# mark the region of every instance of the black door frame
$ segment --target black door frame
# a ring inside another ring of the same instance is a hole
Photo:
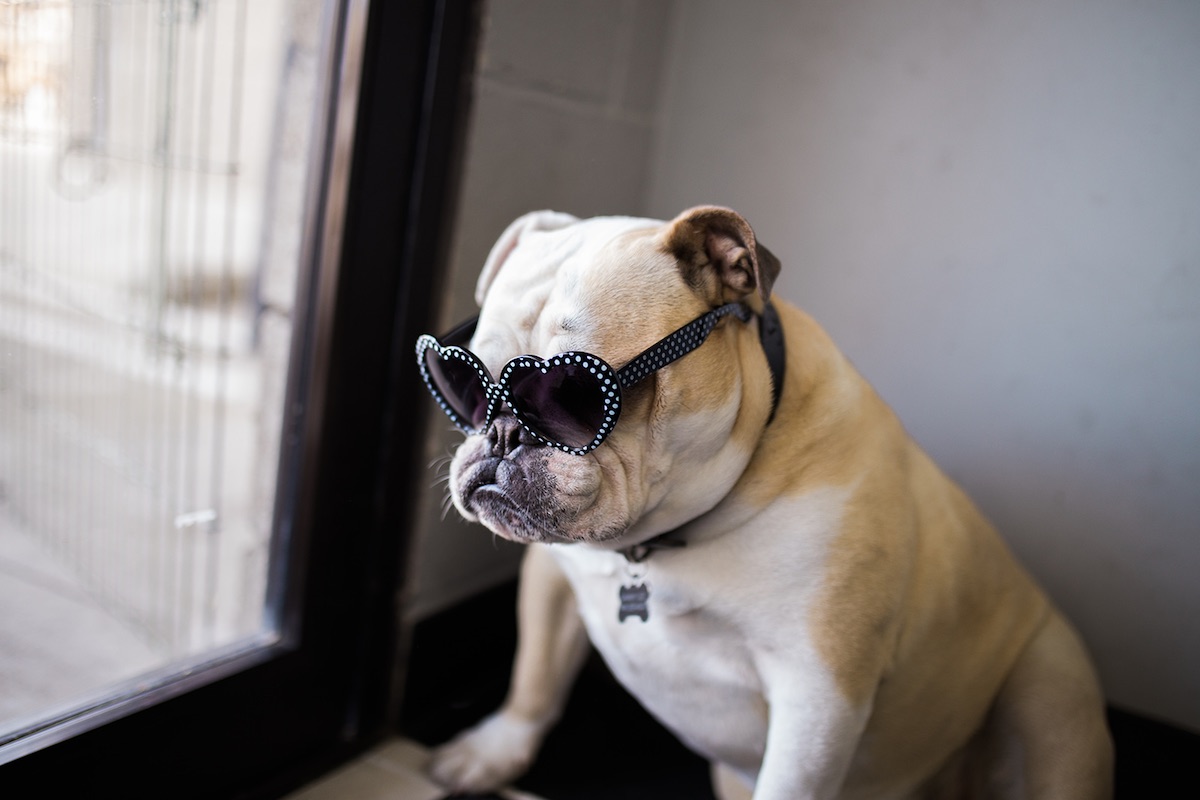
[[[415,517],[413,487],[420,472],[422,387],[411,361],[412,342],[433,323],[453,219],[483,0],[339,0],[331,4],[323,125],[328,137],[310,202],[310,236],[303,258],[295,342],[285,418],[274,537],[276,550],[270,584],[282,626],[282,638],[214,659],[186,676],[165,676],[149,690],[69,715],[0,750],[0,786],[29,787],[39,796],[119,796],[125,798],[274,798],[365,749],[393,728],[404,670],[401,602]]]

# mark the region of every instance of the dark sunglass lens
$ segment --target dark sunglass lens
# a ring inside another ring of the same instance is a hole
[[[487,398],[485,389],[475,368],[463,360],[453,357],[442,357],[431,347],[425,354],[425,363],[432,380],[442,394],[445,401],[462,421],[476,428],[482,427],[487,411]]]
[[[548,368],[547,373],[534,366],[516,368],[511,375],[509,384],[514,407],[524,423],[549,441],[575,448],[583,448],[590,444],[604,424],[605,411],[603,379],[583,364],[569,363]]]

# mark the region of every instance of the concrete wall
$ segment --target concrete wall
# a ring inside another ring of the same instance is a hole
[[[677,16],[650,211],[665,216],[693,203],[714,202],[738,207],[785,265],[777,291],[817,316],[943,467],[968,489],[1086,636],[1113,702],[1200,729],[1200,379],[1200,3],[1184,0],[1014,0],[991,2],[952,0],[811,0],[807,2],[682,2]]]
[[[447,319],[466,315],[474,274],[502,225],[529,208],[669,216],[694,203],[722,203],[740,209],[786,265],[777,291],[816,315],[942,466],[970,491],[1090,642],[1112,702],[1200,730],[1200,337],[1200,5],[1184,0],[1135,3],[1118,0],[886,0],[729,3],[679,0],[665,17],[665,3],[558,3],[494,1],[461,216],[455,295]],[[451,514],[427,536],[418,609],[431,609],[509,573],[516,555]],[[448,453],[450,438],[431,444],[431,456]]]

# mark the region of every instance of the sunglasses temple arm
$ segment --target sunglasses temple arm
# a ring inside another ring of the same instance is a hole
[[[634,358],[616,372],[621,388],[631,388],[652,373],[673,363],[704,343],[720,318],[729,314],[733,314],[746,323],[754,313],[743,303],[729,303],[713,310],[671,333]],[[678,339],[685,337],[690,333],[695,337],[688,349],[677,349],[672,352],[669,346]]]

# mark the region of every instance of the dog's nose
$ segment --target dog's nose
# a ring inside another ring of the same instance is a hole
[[[520,446],[537,444],[537,440],[532,437],[511,414],[500,414],[493,420],[487,431],[487,435],[490,446],[491,453],[494,457],[503,458],[508,456]]]

